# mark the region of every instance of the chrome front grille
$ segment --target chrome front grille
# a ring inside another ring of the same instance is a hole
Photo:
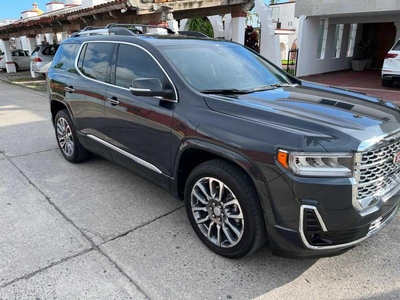
[[[400,151],[400,140],[399,139],[383,145],[379,148],[374,150],[358,154],[358,162],[356,161],[356,167],[357,193],[356,199],[362,209],[375,205],[383,196],[400,184],[400,164],[394,162],[394,158]]]

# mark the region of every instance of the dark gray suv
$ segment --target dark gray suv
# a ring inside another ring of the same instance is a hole
[[[268,240],[274,254],[295,257],[309,257],[333,255],[343,252],[376,233],[393,219],[399,207],[400,193],[400,111],[397,105],[368,95],[302,81],[285,73],[256,53],[236,43],[180,34],[155,35],[143,34],[144,26],[116,27],[82,31],[61,44],[48,74],[50,104],[57,140],[62,154],[68,161],[76,163],[86,159],[91,152],[125,166],[169,191],[184,202],[190,222],[199,238],[212,250],[225,257],[238,258],[254,252]]]

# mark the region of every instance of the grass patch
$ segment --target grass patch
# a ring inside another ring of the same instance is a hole
[[[45,92],[47,91],[47,87],[46,82],[44,79],[39,79],[35,80],[34,78],[25,78],[17,80],[12,80],[9,82],[15,85],[20,86],[21,86],[38,91]]]
[[[287,61],[289,60],[283,60],[281,61],[282,65],[293,64],[295,64],[295,62],[296,61],[292,60]]]

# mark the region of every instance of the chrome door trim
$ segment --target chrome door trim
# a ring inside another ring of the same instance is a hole
[[[131,159],[137,163],[159,174],[163,174],[161,173],[163,172],[153,165],[129,153],[105,141],[90,134],[86,136],[102,144],[119,153]]]

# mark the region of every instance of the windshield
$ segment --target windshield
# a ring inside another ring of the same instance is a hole
[[[261,57],[248,50],[243,46],[236,44],[223,42],[219,43],[214,41],[210,43],[205,42],[194,45],[184,45],[163,47],[162,50],[186,81],[196,89],[200,91],[227,90],[244,91],[248,91],[266,88],[272,85],[289,84],[293,83],[286,74],[269,63]]]

